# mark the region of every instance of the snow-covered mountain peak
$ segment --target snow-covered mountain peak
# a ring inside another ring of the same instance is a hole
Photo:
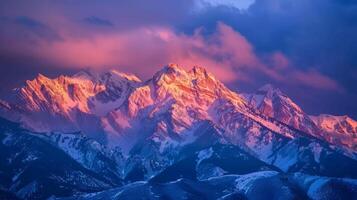
[[[76,78],[83,79],[92,80],[96,79],[94,75],[95,74],[92,70],[86,69],[87,70],[82,70],[78,72],[73,75],[72,74],[72,78]]]
[[[204,67],[195,66],[191,69],[190,70],[186,70],[182,67],[176,64],[169,64],[155,74],[153,78],[154,82],[160,85],[165,84],[163,83],[169,84],[173,83],[175,84],[179,83],[180,84],[196,84],[195,81],[209,80],[218,84],[222,84],[217,80],[216,80],[212,74],[208,73]]]
[[[82,104],[80,105],[77,103],[86,101],[90,97],[104,90],[104,87],[97,86],[90,80],[86,79],[78,78],[78,76],[72,77],[64,76],[62,75],[56,78],[51,79],[41,74],[31,81],[27,81],[25,86],[20,89],[20,97],[27,109],[39,111],[44,110],[50,110],[54,112],[60,111],[67,112],[69,108],[78,106],[79,109],[86,112],[89,110],[88,106]]]
[[[207,78],[211,79],[216,80],[214,76],[211,73],[207,72],[207,70],[203,67],[199,66],[195,66],[189,71],[189,75],[190,74],[198,78],[203,79],[207,79]]]
[[[177,108],[182,107],[181,109],[190,109],[197,113],[202,110],[207,111],[210,106],[216,101],[220,99],[224,99],[229,101],[237,107],[245,107],[246,105],[245,101],[236,93],[227,88],[211,74],[207,72],[205,68],[201,67],[194,67],[189,70],[187,70],[175,64],[170,64],[155,74],[153,78],[145,85],[135,90],[129,99],[134,99],[139,100],[140,98],[135,97],[146,97],[146,100],[139,101],[145,103],[153,101],[158,105],[162,103],[166,105],[166,106],[160,105],[163,107],[168,109],[173,107],[165,104],[174,104]]]
[[[243,109],[247,108],[244,100],[236,93],[231,91],[211,75],[203,68],[195,67],[190,70],[186,70],[180,66],[171,64],[165,67],[154,75],[152,79],[135,88],[130,94],[124,106],[117,110],[112,112],[105,120],[106,129],[114,135],[119,131],[134,128],[133,121],[140,121],[141,126],[144,121],[150,121],[150,126],[154,126],[153,129],[159,131],[154,131],[153,135],[165,135],[165,140],[180,137],[186,137],[182,135],[193,129],[198,122],[205,120],[211,120],[219,118],[212,110],[223,105],[220,100],[224,100],[232,105],[236,109]],[[115,124],[111,124],[110,121],[115,121]]]
[[[149,135],[155,136],[159,135],[165,141],[174,140],[183,141],[197,125],[204,121],[210,121],[224,131],[227,137],[231,137],[238,142],[238,137],[255,137],[261,130],[270,131],[292,138],[296,136],[290,128],[280,124],[281,122],[317,137],[321,138],[320,131],[312,120],[288,97],[279,90],[270,85],[266,85],[254,94],[245,95],[245,100],[238,94],[230,90],[203,67],[194,67],[188,70],[176,64],[169,64],[154,75],[152,79],[142,82],[136,76],[123,73],[113,70],[105,72],[82,71],[72,76],[62,75],[56,78],[49,78],[41,74],[18,90],[21,108],[20,119],[30,130],[45,131],[62,131],[69,132],[81,130],[92,137],[108,140],[115,145],[119,141],[128,142],[122,137],[129,135],[135,138],[138,134],[144,132],[139,127],[147,127],[148,133],[141,137]],[[256,110],[261,111],[258,115]]]
[[[47,81],[50,79],[44,75],[40,73],[39,73],[36,78],[37,80],[42,81]]]
[[[85,70],[71,76],[65,75],[61,75],[55,78],[50,78],[40,74],[34,79],[26,82],[25,86],[16,90],[18,104],[25,112],[21,116],[21,121],[28,126],[31,130],[44,131],[58,130],[67,131],[72,131],[83,130],[83,127],[87,127],[94,132],[100,132],[91,126],[99,127],[100,123],[98,118],[104,116],[109,112],[121,106],[133,89],[142,83],[140,79],[133,75],[118,72],[114,70],[104,73]]]
[[[107,71],[103,72],[91,70],[87,69],[88,70],[82,70],[79,72],[69,77],[74,78],[88,80],[90,80],[97,83],[105,82],[108,79],[113,79],[117,81],[122,81],[124,80],[134,82],[141,82],[141,79],[136,76],[132,74],[120,72],[114,69]]]
[[[250,94],[244,94],[244,95],[246,99],[250,104],[251,105],[261,111],[265,114],[269,116],[274,117],[274,107],[281,106],[283,106],[288,109],[292,109],[294,111],[298,112],[302,112],[302,109],[280,90],[281,89],[276,88],[270,84],[267,84],[262,87],[258,89],[256,93]]]
[[[157,85],[158,86],[168,85],[173,83],[175,84],[179,82],[184,82],[185,80],[187,84],[188,82],[188,75],[185,69],[184,69],[176,64],[169,64],[162,69],[157,72],[153,77],[153,84]]]
[[[176,73],[185,72],[185,70],[182,66],[178,66],[180,65],[173,63],[171,63],[165,66],[155,74],[172,74]]]
[[[322,128],[324,130],[328,132],[335,132],[343,134],[354,134],[357,138],[357,122],[353,119],[346,115],[341,116],[337,116],[325,114],[322,114],[318,116],[310,116],[316,124]]]
[[[122,94],[127,94],[130,88],[136,87],[135,86],[142,81],[138,77],[113,70],[103,73],[96,73],[92,71],[85,70],[75,74],[72,76],[67,76],[61,75],[58,77],[52,79],[40,74],[34,79],[26,82],[26,85],[20,89],[20,95],[27,105],[29,109],[41,110],[48,106],[55,106],[59,109],[52,108],[56,113],[58,110],[67,111],[75,107],[83,112],[90,113],[93,106],[95,107],[95,100],[103,103],[114,102],[122,97]]]
[[[269,84],[259,89],[256,93],[243,95],[251,106],[255,108],[265,115],[276,119],[286,124],[311,135],[329,142],[329,143],[350,148],[351,149],[356,149],[357,135],[357,122],[347,116],[334,116],[330,115],[310,116],[305,113],[297,104],[280,90]]]
[[[315,136],[320,137],[321,133],[307,114],[291,99],[279,89],[274,87],[270,83],[260,88],[256,93],[243,95],[249,104],[253,107],[258,110],[263,114],[270,117],[274,118],[284,123],[302,131],[306,132]]]
[[[265,84],[265,85],[260,88],[259,88],[257,92],[265,95],[270,98],[271,98],[275,95],[280,96],[287,96],[278,88],[277,88],[270,84]]]
[[[264,85],[257,90],[260,91],[269,91],[278,90],[280,89],[276,88],[271,84],[266,84]]]
[[[140,78],[135,75],[126,73],[120,72],[116,70],[111,70],[107,73],[110,74],[113,76],[114,76],[126,79],[129,81],[136,82],[142,82]]]
[[[353,119],[346,115],[342,116],[335,116],[326,114],[322,114],[318,116],[310,116],[310,117],[319,128],[324,131],[326,136],[326,140],[331,141],[334,143],[346,146],[352,149],[356,150],[357,148],[357,122]]]

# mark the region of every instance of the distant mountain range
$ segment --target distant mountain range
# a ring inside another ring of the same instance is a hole
[[[6,199],[16,198],[25,199],[67,198],[73,199],[266,199],[266,194],[285,199],[353,199],[357,197],[357,122],[348,116],[336,116],[328,115],[310,116],[280,90],[267,84],[253,94],[239,94],[232,91],[202,67],[195,67],[188,71],[175,64],[170,64],[156,73],[148,81],[141,81],[138,77],[112,70],[104,73],[83,71],[71,76],[60,76],[53,79],[40,75],[14,91],[15,98],[10,102],[0,101],[0,160],[0,178],[6,181],[0,182],[0,197]]]

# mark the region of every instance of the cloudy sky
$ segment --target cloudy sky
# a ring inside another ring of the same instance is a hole
[[[309,114],[325,113],[344,114],[357,118],[357,2],[352,0],[175,0],[157,0],[149,1],[139,0],[107,1],[97,0],[75,0],[32,1],[2,0],[0,4],[0,94],[3,98],[12,88],[21,86],[26,79],[32,79],[39,73],[54,77],[59,74],[70,74],[83,69],[92,68],[96,70],[105,70],[111,68],[136,74],[144,79],[148,78],[156,71],[168,63],[177,63],[188,68],[194,65],[204,66],[232,89],[239,92],[250,92],[269,82],[280,88],[297,102]]]

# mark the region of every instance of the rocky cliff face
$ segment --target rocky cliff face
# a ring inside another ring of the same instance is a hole
[[[319,128],[325,132],[325,137],[327,141],[331,141],[332,143],[344,146],[346,146],[356,151],[357,147],[357,122],[351,118],[347,116],[337,116],[322,114],[323,115],[315,116],[310,116],[310,117]]]
[[[278,120],[288,125],[312,135],[320,138],[323,137],[322,133],[319,129],[306,113],[291,99],[285,94],[277,88],[274,88],[272,85],[268,84],[259,89],[256,93],[243,95],[249,104],[251,106],[259,110],[263,114]]]
[[[341,147],[345,147],[356,151],[356,132],[357,122],[348,116],[336,116],[323,114],[318,116],[310,116],[303,111],[296,103],[280,90],[268,84],[259,89],[258,91],[252,94],[243,94],[243,96],[249,104],[251,106],[259,110],[264,115],[271,117],[284,123],[296,129],[300,130],[320,139]]]

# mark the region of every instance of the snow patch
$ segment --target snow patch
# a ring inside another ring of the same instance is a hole
[[[255,181],[262,178],[265,178],[274,176],[278,174],[278,172],[274,171],[259,171],[261,172],[256,172],[240,176],[235,180],[237,190],[247,193],[250,189],[254,182]]]
[[[37,181],[34,181],[30,183],[25,186],[18,191],[16,193],[17,196],[23,199],[30,199],[28,198],[32,195],[31,194],[37,193],[36,192],[38,189],[38,185]]]
[[[200,151],[199,152],[197,156],[197,165],[198,165],[204,160],[210,158],[213,154],[214,151],[213,150],[211,146],[209,149],[205,149]]]

